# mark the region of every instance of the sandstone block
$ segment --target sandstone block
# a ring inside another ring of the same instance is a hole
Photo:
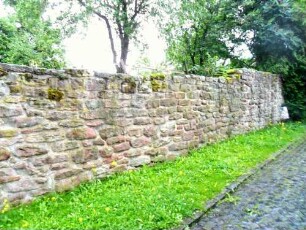
[[[160,105],[163,106],[168,107],[172,106],[176,106],[178,101],[176,99],[172,99],[170,98],[168,99],[164,99],[160,100]]]
[[[71,130],[66,134],[67,138],[72,139],[79,140],[90,139],[94,139],[98,136],[97,135],[94,129],[90,128],[76,128]]]
[[[18,131],[17,129],[9,128],[0,128],[0,138],[9,138],[14,137],[18,135]]]
[[[124,142],[129,141],[129,138],[125,136],[114,136],[116,137],[111,137],[106,140],[107,144],[110,145],[111,145]]]
[[[105,123],[101,120],[93,120],[91,121],[87,121],[86,124],[87,126],[92,127],[97,127],[102,125]]]
[[[22,178],[21,177],[17,175],[9,176],[1,176],[0,174],[0,185],[3,184],[4,184],[9,182],[18,181]]]
[[[106,127],[99,130],[99,133],[102,139],[106,140],[108,138],[123,134],[123,133],[122,129],[119,128],[115,126],[110,126],[112,127]]]
[[[152,142],[151,141],[149,138],[145,137],[139,137],[141,138],[133,139],[130,141],[132,147],[137,148],[139,148],[147,145]]]
[[[67,120],[59,122],[59,125],[63,127],[72,128],[83,126],[84,124],[83,120],[77,119],[73,119],[71,120]]]
[[[11,153],[8,149],[4,148],[0,148],[0,161],[4,161],[10,158],[11,157]]]
[[[132,157],[129,161],[129,165],[133,167],[135,167],[147,164],[151,162],[151,158],[148,156],[146,156],[142,155],[144,156],[140,156],[133,158]]]
[[[0,105],[0,118],[12,117],[22,115],[22,108],[19,106],[8,106]]]
[[[27,141],[25,142],[34,143],[48,143],[61,141],[65,139],[64,134],[60,132],[52,131],[51,133],[50,131],[48,132],[39,133],[31,134],[27,135],[25,139]]]
[[[80,147],[79,143],[75,141],[62,141],[64,142],[59,142],[53,143],[50,145],[52,150],[52,151],[57,152],[62,152],[64,151],[76,149]]]
[[[53,177],[57,180],[58,180],[70,177],[75,176],[82,172],[84,170],[77,168],[67,168],[69,169],[65,168],[67,169],[63,169],[55,172],[54,174],[55,176]]]
[[[19,118],[15,118],[14,121],[17,127],[20,128],[31,127],[39,124],[42,123],[43,119],[42,117],[17,117]]]
[[[146,137],[150,137],[158,135],[157,134],[157,128],[156,128],[153,126],[149,126],[143,129],[145,130],[143,132]]]
[[[72,154],[72,160],[76,163],[84,163],[91,160],[96,160],[98,157],[98,152],[99,152],[97,148],[96,147],[92,147],[92,148],[81,150],[78,151]]]
[[[46,149],[35,146],[19,146],[21,147],[17,147],[16,150],[15,155],[18,157],[31,157],[31,156],[47,154],[49,152]]]
[[[111,147],[105,147],[99,150],[99,152],[100,156],[104,158],[107,157],[111,157],[114,151],[113,150]]]
[[[177,142],[179,143],[174,143],[169,146],[169,150],[172,151],[178,151],[188,149],[188,143],[186,142]]]
[[[141,118],[135,118],[134,123],[134,125],[147,125],[152,123],[151,119],[149,118],[145,118],[139,117]]]
[[[120,152],[125,151],[130,149],[131,147],[129,142],[124,142],[113,146],[114,151],[116,152]]]

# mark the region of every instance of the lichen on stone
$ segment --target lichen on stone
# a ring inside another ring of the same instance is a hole
[[[57,89],[51,88],[49,88],[48,91],[48,99],[50,100],[59,101],[63,98],[64,94],[64,93]]]

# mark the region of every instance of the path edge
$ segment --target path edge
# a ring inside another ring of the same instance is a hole
[[[202,217],[211,209],[215,207],[218,203],[226,197],[226,195],[233,193],[239,186],[249,178],[282,155],[300,146],[305,140],[306,142],[306,135],[304,135],[304,136],[288,144],[284,147],[276,152],[271,154],[268,159],[257,165],[248,172],[239,177],[233,182],[229,185],[224,188],[216,197],[206,202],[202,211],[197,211],[190,217],[185,218],[181,224],[178,226],[171,229],[173,230],[187,230],[194,225],[199,222]]]

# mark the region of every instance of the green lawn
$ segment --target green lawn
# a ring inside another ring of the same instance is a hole
[[[17,207],[0,214],[0,229],[21,229],[25,228],[34,229],[153,229],[164,229],[178,225],[184,218],[191,215],[195,210],[203,208],[203,204],[218,194],[224,187],[243,174],[247,173],[250,169],[266,159],[274,152],[282,148],[293,141],[306,135],[306,124],[298,123],[284,123],[245,135],[238,136],[226,141],[191,151],[190,156],[180,158],[175,161],[158,164],[152,167],[144,167],[139,170],[117,174],[107,179],[84,184],[70,192],[59,194],[52,194],[36,200],[30,205]]]

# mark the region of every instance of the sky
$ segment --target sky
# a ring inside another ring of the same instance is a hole
[[[112,61],[113,59],[108,38],[106,27],[104,23],[95,18],[93,18],[88,25],[88,28],[83,28],[81,32],[75,34],[71,37],[64,40],[63,44],[65,51],[65,60],[66,58],[68,68],[82,68],[104,72],[115,73],[115,68]],[[158,36],[158,31],[152,22],[144,22],[142,33],[143,34],[142,41],[149,47],[141,54],[140,49],[131,44],[128,56],[128,67],[129,73],[142,57],[148,58],[152,68],[165,61],[165,53],[166,45],[164,40]],[[6,16],[10,11],[6,7],[5,11],[1,0],[0,1],[0,17]]]
[[[83,68],[96,70],[106,72],[116,72],[112,60],[113,60],[106,28],[104,23],[94,18],[89,24],[88,28],[82,33],[76,34],[70,38],[66,39],[63,43],[65,47],[67,60],[70,67]],[[165,53],[166,45],[164,40],[158,36],[158,31],[154,24],[149,22],[145,22],[142,32],[144,33],[142,40],[149,46],[142,54],[139,49],[132,44],[130,48],[128,59],[128,69],[130,69],[143,57],[147,57],[153,67],[164,61],[165,61]]]

